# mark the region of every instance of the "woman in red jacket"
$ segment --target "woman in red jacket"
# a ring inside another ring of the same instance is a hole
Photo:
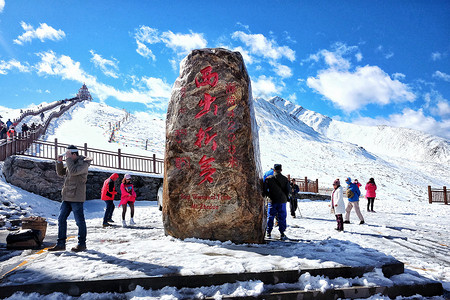
[[[119,177],[118,173],[114,173],[107,179],[104,182],[101,193],[101,200],[105,200],[106,208],[103,221],[103,227],[107,227],[112,225],[110,223],[114,222],[112,219],[113,212],[115,208],[114,203],[114,198],[117,193],[115,187],[115,183],[114,183]]]
[[[366,191],[366,198],[368,199],[367,210],[369,212],[376,212],[373,210],[374,200],[376,196],[376,191],[377,187],[375,183],[374,178],[370,178],[365,187]]]
[[[125,175],[122,181],[121,188],[121,200],[119,204],[119,208],[121,204],[123,208],[122,215],[122,223],[123,227],[126,227],[126,223],[125,218],[127,207],[127,203],[130,207],[131,211],[131,216],[130,225],[134,225],[135,223],[133,219],[134,215],[134,205],[136,197],[136,193],[135,193],[133,185],[131,182],[131,177],[129,174],[125,174]]]

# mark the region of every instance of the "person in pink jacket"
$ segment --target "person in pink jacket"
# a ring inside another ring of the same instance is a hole
[[[123,209],[122,214],[122,223],[123,227],[127,226],[125,219],[125,217],[127,209],[127,203],[130,207],[131,211],[131,216],[130,225],[134,225],[135,223],[133,219],[134,215],[134,205],[136,197],[136,193],[135,193],[133,185],[131,182],[131,177],[129,174],[125,174],[125,175],[122,181],[120,189],[121,189],[121,200],[118,206],[119,208],[122,204]]]
[[[377,187],[375,183],[374,178],[370,178],[365,187],[366,191],[366,197],[368,201],[367,207],[367,211],[370,212],[375,212],[373,209],[375,197],[376,197],[376,191]]]

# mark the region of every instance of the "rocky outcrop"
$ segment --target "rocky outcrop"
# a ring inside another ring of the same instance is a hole
[[[184,59],[179,76],[174,86],[168,108],[166,127],[166,140],[163,217],[166,234],[181,238],[192,237],[242,243],[260,243],[264,242],[265,221],[264,204],[261,187],[261,173],[258,136],[251,92],[250,80],[240,53],[218,48],[195,50]]]
[[[28,191],[42,196],[52,200],[61,201],[61,189],[63,184],[64,178],[57,176],[55,169],[55,161],[47,160],[37,160],[21,156],[11,156],[6,159],[3,166],[3,173],[7,182]],[[119,193],[116,199],[120,199],[120,184],[125,171],[112,170],[109,172],[89,170],[86,186],[86,200],[100,199],[100,194],[103,183],[113,172],[117,172],[120,176],[116,183],[116,189]],[[158,188],[162,185],[162,178],[132,175],[132,182],[134,185],[137,196],[137,200],[156,200]]]

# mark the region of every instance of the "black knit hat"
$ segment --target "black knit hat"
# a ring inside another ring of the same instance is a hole
[[[274,170],[281,171],[282,169],[282,165],[280,164],[274,164]]]

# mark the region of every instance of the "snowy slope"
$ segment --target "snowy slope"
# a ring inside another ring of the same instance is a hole
[[[263,167],[267,169],[277,162],[284,164],[284,173],[297,177],[318,178],[320,186],[330,186],[334,178],[343,179],[347,177],[358,178],[361,183],[367,182],[370,177],[374,177],[379,188],[378,198],[389,199],[393,198],[410,201],[427,199],[426,190],[427,186],[440,187],[450,183],[450,142],[444,139],[408,129],[379,126],[362,126],[340,122],[293,104],[279,97],[269,100],[255,99],[256,114],[258,119]]]
[[[343,141],[356,144],[363,147],[369,151],[377,154],[408,159],[409,160],[427,162],[446,163],[450,163],[450,141],[443,138],[424,133],[416,130],[404,128],[398,128],[387,126],[366,126],[353,124],[334,120],[328,117],[306,109],[298,105],[293,104],[279,97],[273,97],[269,102],[302,121],[319,133],[333,140]]]
[[[278,96],[267,101],[260,98],[255,100],[255,108],[259,131],[262,168],[267,171],[275,163],[283,163],[283,173],[296,177],[318,178],[320,187],[329,187],[335,178],[344,179],[349,176],[365,183],[370,177],[374,177],[379,188],[377,196],[381,199],[397,199],[409,201],[427,201],[427,186],[439,187],[450,184],[450,141],[414,130],[384,126],[363,126],[337,121],[289,102]],[[143,155],[155,155],[162,158],[164,154],[165,134],[165,121],[163,117],[149,112],[134,112],[124,121],[126,111],[95,102],[84,102],[76,105],[58,119],[52,122],[44,139],[52,142],[56,138],[62,143],[81,145],[87,143],[89,147],[114,151],[121,147],[122,152]],[[120,129],[116,133],[116,141],[109,144],[110,125],[121,121]],[[148,142],[147,152],[143,147]]]

